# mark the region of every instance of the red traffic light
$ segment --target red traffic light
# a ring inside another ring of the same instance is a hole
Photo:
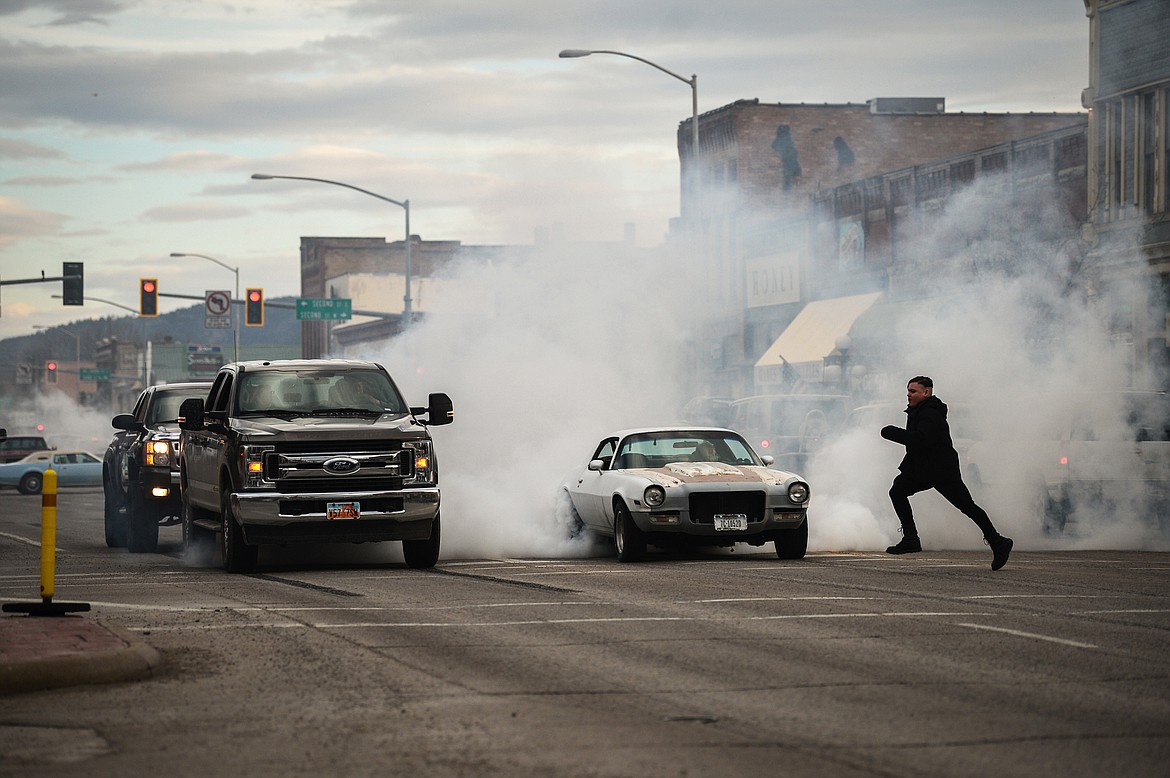
[[[140,278],[140,301],[139,312],[141,316],[148,317],[158,316],[158,291],[157,278]]]
[[[263,288],[247,288],[245,296],[245,326],[264,326],[264,292]]]
[[[57,369],[57,364],[55,361],[51,361],[46,364],[47,369],[51,371]]]

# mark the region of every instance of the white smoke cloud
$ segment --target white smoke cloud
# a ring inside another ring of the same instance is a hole
[[[436,313],[374,358],[386,365],[412,404],[423,404],[427,392],[446,391],[455,404],[455,423],[432,429],[442,474],[443,557],[520,555],[580,556],[598,552],[587,540],[570,538],[567,506],[559,502],[560,484],[571,468],[586,464],[597,442],[608,433],[625,427],[674,423],[681,403],[690,396],[678,364],[689,315],[678,271],[652,254],[601,248],[584,259],[549,256],[461,268],[443,299],[435,301]],[[484,310],[486,298],[491,314],[466,314]]]
[[[1168,548],[1170,537],[1159,526],[1158,506],[1146,498],[1134,445],[1139,433],[1129,418],[1128,398],[1152,399],[1157,377],[1136,366],[1132,338],[1117,333],[1118,317],[1144,314],[1149,291],[1131,282],[1109,283],[1084,255],[1076,226],[1065,215],[1054,192],[1034,191],[1021,209],[1004,208],[1004,188],[990,179],[957,194],[920,239],[903,249],[910,258],[911,279],[927,279],[929,296],[902,319],[885,351],[890,361],[875,375],[873,397],[888,401],[895,418],[841,435],[819,458],[810,475],[817,498],[810,511],[810,546],[831,549],[861,548],[874,550],[898,539],[898,524],[886,493],[904,449],[879,438],[880,424],[904,422],[905,382],[916,374],[932,376],[936,394],[949,404],[952,433],[963,459],[966,481],[1001,533],[1015,537],[1019,548]],[[1060,456],[1071,456],[1074,468],[1128,481],[1122,500],[1101,503],[1073,499],[1065,533],[1045,532],[1045,505],[1041,495],[1046,476],[1056,478]],[[919,532],[928,548],[982,548],[982,538],[974,524],[932,492],[911,497]],[[1170,463],[1170,441],[1144,443],[1149,459]],[[1156,403],[1154,418],[1145,420],[1156,436],[1166,423],[1166,405]],[[876,536],[864,532],[872,521],[880,528]]]
[[[571,468],[582,465],[601,436],[621,427],[674,423],[684,400],[702,393],[700,380],[681,371],[682,347],[694,330],[688,274],[658,258],[634,258],[601,250],[587,259],[550,256],[462,268],[431,317],[372,357],[386,364],[414,405],[422,404],[428,391],[446,391],[455,400],[456,423],[434,429],[443,482],[444,556],[582,556],[605,551],[569,536],[567,510],[558,500],[560,480]],[[1037,479],[1039,451],[1020,440],[1044,440],[1058,420],[1071,416],[1091,423],[1099,436],[1133,440],[1119,396],[1131,383],[1132,343],[1110,334],[1108,315],[1141,307],[1142,291],[1103,283],[1085,259],[1077,228],[1052,192],[1032,191],[1026,201],[1006,207],[1001,183],[986,180],[957,195],[914,240],[903,235],[896,285],[924,281],[921,301],[881,346],[885,364],[871,364],[862,401],[888,403],[889,422],[904,421],[905,381],[920,372],[934,377],[938,395],[952,407],[953,436],[964,454],[972,441],[986,441],[982,455],[1016,477],[1000,483],[967,481],[1002,533],[1016,537],[1018,549],[1166,547],[1166,536],[1148,528],[1152,507],[1138,498],[1110,506],[1092,521],[1072,522],[1076,533],[1046,535]],[[838,434],[811,465],[810,551],[880,550],[898,539],[898,524],[886,494],[904,449],[877,436],[881,423]],[[985,549],[977,527],[932,491],[911,498],[925,545],[940,549]],[[1073,516],[1091,509],[1073,505]]]

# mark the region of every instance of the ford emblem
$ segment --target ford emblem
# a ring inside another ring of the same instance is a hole
[[[328,473],[336,475],[345,475],[355,473],[360,469],[360,465],[358,461],[349,457],[334,457],[324,462],[322,466],[324,470]]]

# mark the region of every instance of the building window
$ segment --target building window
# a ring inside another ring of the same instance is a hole
[[[982,162],[982,173],[989,175],[1004,172],[1007,167],[1007,157],[1006,152],[1000,152],[983,157]]]
[[[1141,173],[1140,178],[1141,186],[1140,199],[1144,212],[1151,215],[1157,210],[1156,173],[1157,143],[1156,128],[1157,124],[1156,101],[1156,93],[1150,92],[1141,96]]]

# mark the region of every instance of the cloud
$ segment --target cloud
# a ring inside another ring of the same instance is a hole
[[[22,160],[41,159],[61,160],[66,159],[66,155],[60,150],[26,141],[12,138],[0,138],[0,159]]]
[[[188,222],[215,221],[242,218],[251,214],[251,210],[244,208],[224,205],[216,202],[189,202],[156,207],[144,212],[140,217],[143,221],[158,222]]]
[[[67,217],[61,214],[33,209],[12,198],[0,197],[0,246],[10,245],[22,240],[55,234],[66,221]]]
[[[50,11],[60,15],[46,23],[50,26],[69,26],[88,23],[108,24],[107,20],[103,18],[120,12],[127,7],[127,3],[109,0],[37,0],[3,0],[0,4],[0,16],[11,16],[30,11]]]

